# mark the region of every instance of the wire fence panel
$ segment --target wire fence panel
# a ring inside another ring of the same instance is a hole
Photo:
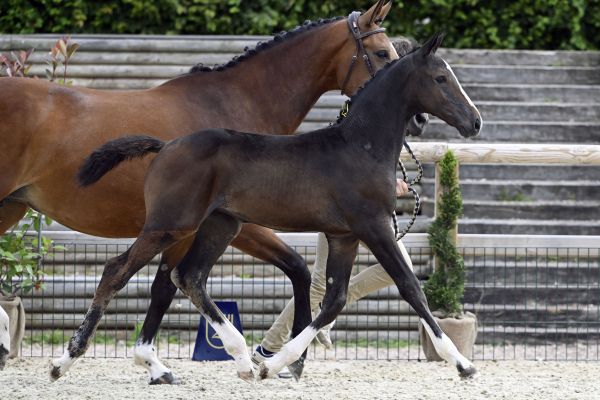
[[[465,310],[476,313],[479,321],[479,332],[473,358],[480,360],[529,359],[560,360],[598,360],[600,329],[600,261],[598,248],[581,248],[497,247],[461,247],[466,267]],[[54,252],[43,261],[47,277],[44,290],[32,293],[23,298],[27,314],[27,332],[22,347],[22,356],[56,357],[62,354],[70,337],[83,319],[100,278],[106,260],[126,251],[128,244],[78,243],[59,243],[68,249]],[[415,360],[424,359],[419,340],[418,329],[419,319],[411,308],[401,299],[396,286],[389,286],[347,306],[337,320],[332,332],[334,348],[327,352],[320,346],[312,346],[308,351],[311,358]],[[248,346],[256,346],[292,296],[292,284],[274,267],[229,247],[212,271],[207,290],[215,300],[237,301]],[[92,357],[130,357],[150,303],[151,286],[158,267],[158,257],[135,276],[110,304],[85,356]],[[156,344],[160,358],[191,358],[201,315],[186,297],[178,292],[162,322]],[[432,269],[433,261],[429,247],[412,246],[408,248],[417,276],[424,281]],[[375,258],[362,247],[355,263],[355,274],[376,263]],[[292,246],[312,267],[315,257],[315,246]]]

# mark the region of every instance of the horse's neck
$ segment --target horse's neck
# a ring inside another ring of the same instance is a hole
[[[221,71],[192,73],[179,78],[179,89],[186,91],[186,96],[201,105],[212,108],[210,113],[232,119],[222,127],[246,131],[276,134],[290,134],[294,133],[308,112],[321,95],[332,87],[332,82],[335,78],[335,70],[331,61],[332,57],[344,43],[340,40],[332,40],[332,36],[341,36],[328,34],[337,23],[335,22],[308,31],[288,39],[241,62],[237,65]]]
[[[388,160],[395,165],[403,145],[407,123],[413,114],[412,107],[413,96],[404,75],[400,75],[402,79],[380,79],[364,89],[365,93],[360,94],[352,106],[349,114],[343,122],[344,128],[344,134],[348,140],[362,147],[367,148],[381,160]]]

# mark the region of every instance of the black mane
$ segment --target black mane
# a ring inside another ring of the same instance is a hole
[[[275,35],[270,41],[260,42],[252,49],[246,47],[243,54],[234,57],[229,61],[224,64],[218,65],[212,67],[204,65],[201,63],[197,64],[190,69],[189,73],[204,72],[221,71],[233,67],[263,51],[273,47],[287,39],[298,36],[300,34],[321,26],[346,18],[340,16],[327,19],[320,19],[317,21],[306,20],[303,25],[298,26],[289,31],[283,31]]]

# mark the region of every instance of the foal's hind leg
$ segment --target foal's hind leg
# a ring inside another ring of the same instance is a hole
[[[329,247],[326,270],[326,289],[321,311],[315,319],[300,334],[285,345],[280,351],[260,365],[259,378],[263,379],[274,376],[285,366],[290,365],[292,370],[296,367],[295,363],[301,362],[308,346],[316,336],[320,329],[334,321],[345,305],[349,280],[358,245],[358,239],[352,235],[334,236],[328,234],[327,238]]]
[[[234,358],[239,378],[249,381],[253,381],[252,365],[244,338],[218,308],[206,292],[206,283],[213,266],[239,231],[240,225],[238,220],[226,214],[215,212],[205,219],[197,231],[194,242],[182,261],[172,273],[172,278],[175,283],[190,299],[194,303],[222,340],[225,350]]]
[[[106,264],[101,279],[91,304],[82,323],[69,342],[67,349],[61,358],[53,360],[51,367],[51,379],[55,380],[63,376],[76,360],[84,354],[106,308],[111,300],[119,290],[123,288],[132,276],[151,260],[156,255],[177,241],[193,233],[186,230],[186,232],[142,232],[131,248],[121,255],[110,260]]]
[[[158,359],[154,342],[161,321],[168,309],[176,293],[177,289],[170,276],[171,272],[183,258],[192,243],[194,236],[190,237],[180,241],[163,252],[156,275],[151,288],[151,301],[141,331],[134,348],[134,360],[137,365],[144,367],[149,372],[149,384],[179,384],[180,380]]]
[[[360,238],[371,251],[396,284],[402,297],[412,306],[419,316],[437,352],[442,358],[456,367],[462,378],[471,378],[477,373],[473,364],[461,354],[449,338],[445,335],[436,322],[428,307],[426,298],[414,273],[404,258],[395,240],[391,226],[385,223],[372,224],[361,232]]]

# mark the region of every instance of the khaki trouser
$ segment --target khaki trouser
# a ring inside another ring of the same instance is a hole
[[[376,264],[367,268],[350,279],[346,304],[350,304],[365,296],[370,293],[394,284],[393,281],[380,264]],[[326,266],[328,251],[328,245],[324,233],[319,233],[318,238],[316,258],[311,277],[312,281],[310,289],[310,302],[312,311],[317,309],[324,296],[326,287]],[[294,299],[292,298],[266,334],[261,344],[264,348],[270,351],[275,352],[279,351],[288,340],[293,322],[294,310]],[[412,263],[407,251],[401,241],[398,241],[398,245],[408,265],[412,268]]]

